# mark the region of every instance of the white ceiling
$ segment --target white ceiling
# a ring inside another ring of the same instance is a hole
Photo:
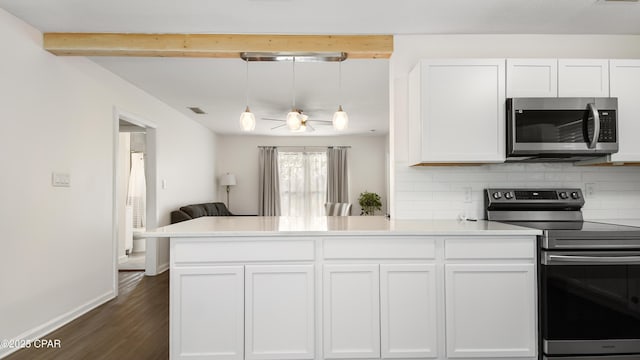
[[[90,59],[162,100],[186,115],[204,124],[218,133],[229,134],[240,133],[239,118],[246,105],[246,62],[239,59],[140,58],[111,57],[96,57]],[[356,134],[385,134],[388,130],[389,113],[388,78],[388,60],[347,60],[342,63],[342,92],[339,87],[339,63],[295,63],[295,105],[309,115],[309,120],[330,120],[341,103],[349,115],[349,128],[338,133],[331,127],[311,122],[317,131],[304,134],[320,136]],[[285,127],[274,130],[270,129],[283,123],[260,120],[261,117],[285,119],[293,104],[293,68],[291,62],[249,62],[249,105],[257,120],[256,130],[252,134],[275,135],[292,135]],[[187,108],[196,106],[205,111],[207,115],[197,115]]]
[[[606,3],[602,0],[210,0],[120,0],[98,1],[74,0],[0,0],[0,6],[44,32],[128,32],[151,33],[245,33],[298,34],[497,34],[502,33],[525,34],[640,34],[640,3]],[[238,118],[245,105],[245,62],[236,59],[119,58],[91,58],[94,61],[219,133],[239,133]],[[385,133],[388,128],[388,60],[348,60],[343,63],[343,82],[342,101],[338,95],[338,63],[300,63],[296,65],[296,105],[304,110],[313,119],[329,119],[339,103],[343,104],[350,117],[349,133]],[[284,117],[292,102],[291,63],[263,63],[250,63],[250,106],[257,117]],[[257,134],[287,135],[286,130],[268,130],[277,123],[258,120]],[[318,126],[316,135],[336,135],[330,127]],[[208,115],[196,115],[187,110],[186,106],[197,106],[206,111]]]

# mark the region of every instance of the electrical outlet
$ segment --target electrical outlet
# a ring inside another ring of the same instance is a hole
[[[473,200],[473,195],[472,188],[470,187],[465,187],[463,188],[464,192],[464,202],[467,203],[471,203]]]
[[[593,183],[588,183],[586,184],[585,185],[585,196],[589,198],[592,198],[596,196],[595,192],[595,184]]]

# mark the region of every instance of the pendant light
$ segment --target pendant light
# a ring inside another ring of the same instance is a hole
[[[287,114],[286,121],[288,128],[292,131],[299,131],[301,127],[302,123],[300,113],[295,106],[295,57],[293,57],[292,64],[292,91],[293,95],[292,102],[292,107],[291,111]]]
[[[254,114],[250,110],[249,105],[249,60],[246,60],[246,107],[245,111],[241,114],[240,119],[240,124],[242,131],[249,132],[255,129],[256,122]]]
[[[348,117],[347,113],[343,110],[342,105],[339,105],[338,111],[335,112],[332,119],[332,122],[334,129],[340,131],[346,129],[348,126]],[[339,89],[338,94],[341,102],[342,98],[342,92],[341,71],[341,67],[342,61],[339,61]]]

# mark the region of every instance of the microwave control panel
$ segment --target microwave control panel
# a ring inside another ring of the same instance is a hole
[[[616,126],[616,115],[615,110],[602,110],[598,111],[600,119],[600,134],[597,142],[611,143],[615,143],[617,139]]]

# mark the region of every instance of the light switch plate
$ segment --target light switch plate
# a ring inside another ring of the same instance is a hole
[[[70,187],[70,173],[54,172],[52,174],[52,186],[57,187]]]

